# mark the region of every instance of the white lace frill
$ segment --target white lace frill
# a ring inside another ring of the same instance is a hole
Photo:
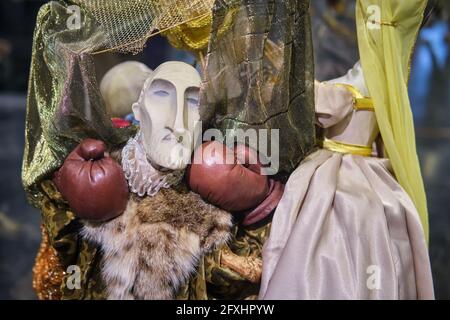
[[[171,171],[163,172],[158,170],[153,167],[147,158],[142,142],[141,134],[140,132],[134,137],[129,139],[122,151],[122,166],[131,191],[138,194],[141,197],[145,195],[153,196],[162,188],[168,188],[181,182],[184,172],[184,170]]]

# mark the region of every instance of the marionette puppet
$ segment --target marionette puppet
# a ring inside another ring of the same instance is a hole
[[[258,221],[274,208],[282,193],[282,185],[260,174],[259,165],[245,166],[245,159],[250,157],[250,149],[242,145],[233,150],[220,143],[207,143],[196,152],[202,155],[197,162],[190,165],[188,185],[210,202],[203,201],[198,194],[188,190],[182,181],[186,167],[190,162],[194,144],[194,130],[199,117],[198,104],[200,76],[194,68],[182,62],[166,62],[158,67],[145,82],[138,101],[133,104],[133,111],[141,129],[136,136],[130,139],[120,152],[114,151],[108,156],[102,141],[90,139],[83,141],[68,157],[54,179],[56,186],[79,218],[83,219],[82,236],[99,246],[103,252],[101,272],[108,294],[108,299],[173,299],[180,288],[195,272],[199,258],[224,244],[230,236],[232,220],[231,212],[239,212],[258,207],[247,216],[244,225]],[[214,204],[229,211],[222,210],[208,203]]]
[[[362,1],[357,2],[358,37],[361,60],[343,77],[315,84],[315,104],[317,124],[324,132],[321,149],[308,156],[290,177],[273,219],[270,235],[263,250],[263,273],[259,299],[434,299],[433,286],[427,247],[428,230],[425,197],[416,152],[412,119],[407,93],[408,59],[411,55],[415,37],[422,21],[426,1]],[[387,156],[383,157],[382,149],[372,149],[381,132]],[[369,8],[380,10],[381,20],[370,20]]]
[[[205,3],[205,11],[210,13],[167,31],[170,43],[196,49],[203,72],[202,79],[194,68],[181,62],[165,63],[152,72],[139,65],[120,65],[107,74],[99,87],[96,76],[94,55],[98,58],[106,51],[135,52],[142,49],[147,41],[131,25],[142,26],[143,19],[151,19],[152,4],[144,11],[132,1],[119,2],[131,17],[117,16],[114,8],[80,1],[85,19],[81,34],[59,23],[67,18],[67,5],[53,2],[42,7],[35,39],[27,112],[27,132],[23,176],[24,185],[32,202],[42,210],[44,239],[34,272],[35,286],[40,298],[87,299],[249,299],[257,297],[261,276],[261,249],[270,231],[272,215],[283,193],[283,183],[301,160],[316,147],[313,106],[313,61],[307,0],[250,2],[242,0],[225,5]],[[258,144],[249,145],[236,134],[241,130],[262,132],[272,146],[278,146],[278,176],[265,176],[259,162],[248,163],[247,159],[259,157],[263,151]],[[194,126],[199,118],[206,129],[210,128],[237,142],[226,145],[221,141],[210,141],[194,152]],[[123,116],[130,111],[129,100],[134,100],[144,77],[148,77],[131,110],[139,125],[127,125],[110,118]],[[78,287],[71,284],[73,266],[82,274]],[[187,164],[199,155],[202,161]],[[272,133],[279,131],[279,142]],[[122,88],[126,94],[116,95]]]
[[[89,139],[84,141],[69,155],[55,180],[58,188],[78,216],[83,219],[83,236],[98,245],[103,252],[101,272],[108,292],[108,299],[166,299],[173,298],[180,286],[194,272],[199,256],[227,241],[231,220],[230,214],[205,203],[195,193],[173,189],[180,183],[192,153],[194,125],[198,120],[198,97],[200,76],[194,68],[182,62],[168,62],[159,66],[146,81],[138,101],[133,104],[134,115],[140,123],[139,133],[128,141],[115,160],[105,155],[105,146],[101,141]]]

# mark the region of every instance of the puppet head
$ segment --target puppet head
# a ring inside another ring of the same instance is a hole
[[[111,117],[124,117],[132,112],[131,109],[132,105],[139,97],[141,91],[146,80],[151,74],[152,70],[148,68],[145,64],[135,61],[126,61],[115,66],[108,71],[101,80],[100,86],[100,90],[108,111]]]
[[[196,69],[186,63],[172,61],[160,65],[146,81],[138,101],[133,104],[133,111],[136,118],[140,122],[143,145],[148,158],[153,165],[174,170],[184,169],[189,162],[194,146],[194,128],[199,119],[198,103],[201,78]]]

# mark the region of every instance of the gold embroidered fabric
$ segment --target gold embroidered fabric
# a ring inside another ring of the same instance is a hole
[[[59,286],[59,297],[64,300],[71,299],[105,299],[104,287],[100,275],[100,252],[93,246],[79,236],[80,222],[76,218],[68,205],[51,181],[47,180],[40,183],[44,194],[41,198],[41,204],[42,218],[46,234],[48,235],[48,243],[56,251],[59,262],[58,264],[49,264],[48,272],[51,274],[58,274],[61,270],[66,270],[70,265],[74,265],[78,266],[81,272],[80,282],[80,288],[70,288],[67,286],[70,274],[66,273],[61,277],[56,278],[52,278],[52,288]],[[38,258],[35,267],[35,275],[41,275],[39,264],[42,264],[42,260]],[[45,299],[46,295],[42,294],[41,286],[35,287],[39,297]],[[42,247],[47,248],[44,237]],[[51,296],[56,297],[58,293],[55,293]]]
[[[176,48],[185,50],[194,51],[202,50],[206,48],[209,42],[209,38],[212,20],[212,13],[174,27],[162,33],[168,38],[171,45]]]
[[[180,25],[178,25],[162,33],[163,35],[167,37],[171,45],[176,48],[190,51],[196,53],[205,50],[209,44],[212,22],[212,12],[193,20]],[[222,25],[219,27],[218,36],[222,36],[232,25],[234,16],[237,10],[229,10],[227,13]]]

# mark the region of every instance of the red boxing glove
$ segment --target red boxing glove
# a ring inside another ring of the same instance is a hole
[[[123,213],[127,204],[129,195],[128,186],[122,168],[111,157],[105,157],[106,146],[102,141],[91,139],[86,139],[75,148],[69,155],[60,169],[55,176],[54,181],[58,189],[78,217],[89,220],[104,221],[114,218]]]
[[[210,142],[206,142],[195,151],[192,163],[189,167],[187,172],[187,176],[189,187],[210,203],[228,211],[242,211],[253,208],[262,202],[268,194],[269,188],[269,184],[267,176],[260,175],[260,166],[257,164],[247,167],[239,163],[237,158],[236,149],[233,151],[223,144],[215,141]],[[245,159],[245,152],[241,151]]]
[[[256,223],[271,213],[278,203],[283,192],[283,185],[261,174],[262,165],[257,161],[257,155],[255,151],[243,145],[238,145],[232,150],[221,143],[214,141],[205,143],[194,152],[193,160],[187,171],[188,186],[210,203],[230,212],[244,212],[249,215],[242,224],[247,225]]]

